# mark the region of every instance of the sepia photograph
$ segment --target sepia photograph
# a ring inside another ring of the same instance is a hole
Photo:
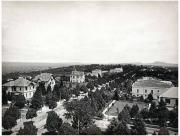
[[[2,81],[1,92],[2,106],[1,104],[2,135],[178,135],[178,45],[178,1],[67,1],[27,1],[23,0],[19,1],[14,0],[12,1],[4,0],[1,5],[2,11],[2,44],[2,63]]]

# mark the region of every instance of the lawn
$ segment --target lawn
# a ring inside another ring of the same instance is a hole
[[[145,103],[141,102],[136,102],[122,101],[116,101],[114,104],[105,114],[113,116],[117,116],[118,115],[117,110],[118,109],[120,113],[126,104],[127,104],[131,107],[136,104],[138,105],[139,109],[140,110],[146,107],[147,107],[149,106]]]

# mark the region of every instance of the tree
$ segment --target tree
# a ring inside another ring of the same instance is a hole
[[[110,123],[110,124],[107,129],[106,128],[105,134],[110,135],[114,134],[114,129],[118,126],[118,122],[114,117],[111,122]]]
[[[57,105],[55,98],[53,96],[52,92],[48,92],[48,94],[46,96],[45,102],[47,106],[48,104],[49,108],[49,109],[53,109],[58,106]]]
[[[133,105],[130,112],[131,118],[134,118],[137,113],[138,113],[139,109],[138,105],[136,104],[137,105]]]
[[[19,119],[21,115],[20,111],[19,110],[16,106],[12,106],[12,104],[6,111],[4,115],[4,118],[6,116],[10,116],[15,118],[15,120]]]
[[[89,125],[88,127],[82,130],[81,134],[84,135],[101,135],[102,133],[100,129],[101,128],[99,128],[95,125]]]
[[[146,135],[147,134],[145,126],[143,121],[141,121],[143,120],[139,118],[135,118],[135,120],[133,122],[133,126],[131,132],[132,135]]]
[[[60,100],[60,96],[61,94],[60,89],[60,85],[56,84],[55,85],[52,93],[53,95],[53,97],[56,102]]]
[[[95,89],[94,88],[94,86],[93,82],[89,81],[91,82],[87,82],[89,83],[85,86],[91,90]]]
[[[78,135],[78,130],[73,128],[69,123],[64,123],[60,126],[62,127],[59,127],[58,132],[59,135]]]
[[[144,108],[140,111],[140,115],[141,115],[143,119],[147,119],[149,117],[149,113],[147,109],[145,108]]]
[[[85,93],[89,92],[88,91],[88,88],[84,85],[83,84],[80,88],[80,92],[81,91]]]
[[[34,94],[32,99],[30,108],[33,108],[38,110],[38,109],[42,108],[43,105],[42,94],[41,90],[40,90],[38,86]]]
[[[48,112],[48,116],[46,122],[46,127],[49,132],[56,132],[58,129],[62,124],[62,119],[58,117],[60,116],[56,115],[58,114],[53,111],[49,111],[51,112]]]
[[[11,131],[12,127],[13,127],[17,124],[16,119],[16,118],[9,115],[7,115],[3,117],[2,120],[2,124],[3,128],[9,130],[10,129]]]
[[[148,98],[149,102],[152,102],[153,98],[153,96],[150,92],[150,94],[148,94],[147,100]]]
[[[151,119],[159,117],[158,116],[156,103],[155,102],[151,102],[151,105],[149,111],[149,116]]]
[[[7,88],[8,87],[2,87],[2,104],[5,105],[6,105],[8,100],[6,92]]]
[[[169,120],[172,126],[172,127],[177,128],[178,128],[178,108],[174,108],[173,110],[169,111]]]
[[[162,127],[166,126],[166,122],[168,119],[168,113],[169,113],[167,108],[166,107],[166,103],[161,99],[158,106],[158,118],[159,122],[158,120],[160,126]]]
[[[165,127],[161,127],[159,131],[158,130],[158,135],[169,135],[169,132],[167,128]]]
[[[46,95],[47,93],[45,86],[45,83],[43,82],[39,82],[39,86],[38,86],[40,91],[42,92],[42,95]]]
[[[26,119],[31,119],[32,121],[32,118],[37,117],[37,112],[36,114],[37,110],[36,109],[30,108],[29,108],[26,114]]]
[[[118,90],[115,90],[113,98],[113,100],[119,101],[119,97]]]
[[[20,94],[18,95],[14,95],[13,98],[12,98],[15,103],[14,105],[21,109],[22,108],[25,106],[26,102],[24,95]]]
[[[113,134],[120,135],[129,135],[130,133],[130,131],[127,126],[126,122],[122,121],[121,120],[120,123],[118,123],[117,127],[114,127],[116,128],[112,131],[114,131]]]
[[[130,119],[130,115],[128,110],[124,108],[123,109],[118,115],[118,119],[119,121],[123,121],[127,123],[129,123]]]
[[[38,128],[37,130],[36,126],[34,126],[32,121],[28,121],[30,122],[24,122],[23,125],[24,123],[24,128],[22,129],[21,127],[17,134],[18,135],[37,135]]]

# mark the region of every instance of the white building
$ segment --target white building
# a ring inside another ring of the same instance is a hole
[[[160,99],[164,100],[165,103],[166,101],[166,106],[172,108],[178,106],[178,87],[171,87],[171,88],[167,90],[167,91],[160,95]]]
[[[44,82],[45,84],[45,85],[46,90],[49,84],[50,85],[52,90],[53,90],[55,84],[55,80],[53,76],[53,74],[49,73],[42,73],[36,76],[35,77],[33,80],[33,81],[38,83],[39,82]]]
[[[160,80],[147,77],[146,77],[142,79],[138,79],[137,81],[133,83],[132,88],[132,95],[138,97],[143,96],[144,99],[147,98],[150,93],[151,93],[154,99],[159,99],[160,95],[167,91],[168,89],[172,87],[172,84],[167,83]]]
[[[4,86],[2,87],[6,87],[7,88],[6,93],[15,93],[13,94],[21,93],[23,95],[25,95],[23,96],[27,99],[33,98],[32,97],[36,89],[36,87],[34,83],[22,77],[21,77],[16,80],[8,82],[2,85]]]
[[[119,73],[123,72],[122,66],[121,68],[118,68],[110,69],[110,73]]]
[[[102,71],[99,69],[96,69],[92,70],[92,75],[98,77],[100,75],[102,78]]]
[[[75,70],[74,72],[73,70],[70,76],[70,82],[75,83],[81,83],[85,82],[85,76],[84,72],[78,71]]]

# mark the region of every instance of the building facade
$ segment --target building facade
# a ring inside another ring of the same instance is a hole
[[[158,100],[162,100],[161,99],[165,102],[167,107],[172,108],[179,106],[178,105],[178,87],[172,87],[167,90],[167,91],[160,95],[160,99]]]
[[[168,89],[172,87],[172,82],[171,84],[157,79],[154,79],[150,77],[144,77],[143,79],[139,79],[135,82],[133,83],[132,88],[132,95],[138,97],[143,96],[144,99],[146,99],[150,93],[151,95],[152,93],[153,99],[159,99],[160,95],[167,91]]]
[[[34,76],[36,77],[32,80],[37,83],[42,82],[44,82],[45,86],[46,90],[49,84],[51,86],[51,90],[53,90],[55,83],[56,85],[55,78],[54,79],[53,74],[49,73],[42,73],[40,74],[36,76]]]
[[[111,68],[109,72],[112,73],[119,73],[123,72],[122,66],[121,68],[116,68],[112,69]]]
[[[96,70],[92,70],[92,76],[94,76],[98,77],[98,76],[102,77],[102,71],[99,69],[94,69]]]
[[[36,87],[35,83],[32,82],[22,77],[21,77],[16,80],[8,82],[4,84],[3,85],[4,88],[5,86],[7,90],[6,91],[7,95],[9,93],[16,94],[20,94],[24,95],[25,99],[30,99],[32,98],[35,91],[36,91]]]
[[[73,70],[70,76],[70,82],[75,83],[81,83],[85,82],[85,76],[84,72],[78,71],[75,70],[74,72]]]

